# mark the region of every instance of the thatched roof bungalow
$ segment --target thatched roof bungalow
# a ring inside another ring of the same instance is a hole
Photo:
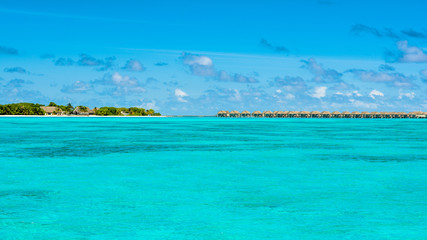
[[[251,117],[251,113],[248,111],[244,111],[241,113],[241,117]]]
[[[300,112],[298,111],[291,111],[287,114],[288,116],[288,117],[292,118],[296,118],[300,117]]]
[[[343,115],[339,112],[337,111],[333,111],[335,112],[332,112],[332,117],[337,118],[341,118],[342,116]]]
[[[262,117],[263,117],[263,116],[262,112],[258,111],[254,111],[252,114],[253,117],[258,117],[256,118]]]
[[[300,117],[303,118],[310,118],[311,116],[310,112],[306,111],[301,111],[300,113]]]
[[[264,118],[265,117],[271,118],[274,117],[273,112],[269,111],[264,111],[263,114]]]
[[[65,112],[60,109],[59,107],[53,106],[41,106],[43,107],[39,107],[46,113],[44,114],[49,116],[53,115],[65,115]]]
[[[351,118],[351,113],[347,111],[343,111],[345,112],[342,112],[342,116],[345,118]]]
[[[371,114],[370,113],[365,111],[366,112],[361,112],[360,117],[363,118],[370,118],[371,116]]]
[[[310,113],[312,118],[320,118],[321,117],[321,113],[318,111],[313,111]]]
[[[239,111],[231,111],[230,113],[230,117],[236,117],[234,118],[239,117],[241,116],[241,115]]]
[[[321,117],[324,118],[331,118],[332,116],[332,114],[328,111],[325,111],[321,112]]]
[[[228,117],[229,116],[228,111],[219,111],[217,114],[218,117]]]
[[[351,113],[351,117],[354,118],[361,118],[361,113],[357,111],[355,111]]]

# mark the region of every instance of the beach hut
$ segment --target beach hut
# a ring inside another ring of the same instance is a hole
[[[373,118],[381,118],[381,114],[377,112],[372,112],[370,113],[372,117]]]
[[[283,118],[284,116],[284,112],[282,111],[278,111],[277,114],[277,118]]]
[[[321,117],[321,113],[318,111],[313,111],[310,113],[312,118],[320,118]]]
[[[331,118],[332,114],[328,111],[324,111],[321,113],[321,117],[324,118]]]
[[[45,115],[51,116],[54,115],[65,115],[65,111],[64,113],[59,107],[53,106],[41,106],[43,107],[40,107],[43,111],[44,109]]]
[[[303,118],[310,118],[311,117],[310,112],[306,111],[301,111],[300,113],[300,117]]]
[[[282,117],[285,118],[290,117],[288,116],[290,111],[283,111],[282,113]]]
[[[229,116],[229,112],[227,111],[221,111],[219,112],[218,113],[218,117],[228,117]]]
[[[263,117],[263,114],[259,111],[254,111],[252,114],[252,116],[257,118],[262,117]]]
[[[264,111],[263,114],[264,117],[271,118],[273,117],[273,112],[269,111]]]
[[[230,117],[232,117],[237,118],[241,116],[239,115],[241,115],[239,111],[231,111],[230,113]]]
[[[251,117],[251,113],[248,111],[244,111],[241,113],[241,117]]]
[[[366,112],[361,112],[360,117],[363,118],[370,118],[371,114],[370,116],[370,113],[365,111]]]
[[[343,111],[345,112],[342,112],[342,116],[345,118],[351,118],[351,113],[347,111]]]
[[[340,112],[336,111],[332,112],[332,117],[337,118],[341,118],[342,116]]]
[[[355,111],[351,113],[351,117],[354,118],[361,118],[361,113],[357,111]]]

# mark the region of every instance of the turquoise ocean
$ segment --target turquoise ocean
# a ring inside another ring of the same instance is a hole
[[[163,239],[348,239],[427,239],[427,119],[231,119],[209,118],[141,118],[122,117],[112,118],[82,117],[47,118],[43,117],[2,117],[0,121],[0,240],[17,239]]]

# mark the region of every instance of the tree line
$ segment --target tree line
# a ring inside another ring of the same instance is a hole
[[[0,115],[44,115],[45,111],[41,107],[46,106],[41,104],[27,103],[14,103],[8,104],[0,105]],[[160,116],[161,114],[156,112],[152,109],[147,109],[134,107],[128,108],[104,107],[98,108],[94,108],[95,115],[104,116],[118,116],[122,115],[137,116]],[[73,114],[77,108],[82,112],[88,112],[89,108],[85,106],[80,105],[80,106],[73,107],[71,103],[69,103],[66,105],[59,105],[51,101],[48,106],[52,107],[56,107],[66,114]]]

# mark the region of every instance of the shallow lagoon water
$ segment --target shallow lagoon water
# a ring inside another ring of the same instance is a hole
[[[200,118],[36,118],[0,118],[0,239],[414,239],[425,239],[427,234],[427,121],[422,119],[234,119]]]

